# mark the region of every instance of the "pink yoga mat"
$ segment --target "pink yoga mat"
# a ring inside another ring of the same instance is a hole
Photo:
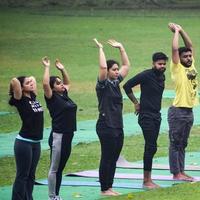
[[[67,174],[66,176],[74,176],[85,177],[98,178],[99,176],[99,172],[96,170],[87,170],[89,171],[85,171],[72,173]],[[115,178],[124,179],[143,179],[143,175],[141,174],[124,173],[115,173]],[[173,176],[161,175],[152,175],[152,179],[154,180],[158,180],[173,181],[181,181],[179,180],[175,180],[171,177]],[[200,177],[194,177],[195,180],[193,181],[200,181]]]

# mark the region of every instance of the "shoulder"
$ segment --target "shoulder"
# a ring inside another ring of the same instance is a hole
[[[145,70],[144,70],[140,72],[135,76],[137,76],[141,78],[143,78],[152,74],[153,72],[153,70],[151,69],[147,69]]]
[[[65,91],[63,93],[64,96],[68,96],[68,90],[66,88]]]
[[[104,89],[106,86],[108,82],[108,80],[107,79],[103,80],[99,80],[99,78],[97,78],[96,89]]]
[[[180,62],[176,63],[174,63],[171,59],[170,66],[170,70],[173,71],[178,69],[182,67],[182,64]]]
[[[119,82],[119,83],[123,81],[124,77],[123,79],[122,75],[119,75],[117,79]]]

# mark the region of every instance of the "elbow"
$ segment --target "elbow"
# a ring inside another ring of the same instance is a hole
[[[127,94],[127,93],[129,89],[128,83],[125,83],[123,86],[123,88],[126,94]]]
[[[10,84],[12,85],[17,82],[18,82],[18,79],[15,77],[11,79]]]
[[[43,81],[43,88],[45,88],[49,87],[49,82],[45,81]]]
[[[123,88],[125,92],[127,95],[131,93],[132,93],[132,89],[127,81],[123,86]]]
[[[179,47],[177,46],[172,46],[172,54],[177,53],[179,53]]]

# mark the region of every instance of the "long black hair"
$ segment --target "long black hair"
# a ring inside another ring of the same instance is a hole
[[[13,106],[13,104],[12,99],[14,94],[13,89],[11,84],[10,83],[9,93],[10,97],[9,102],[8,100],[9,105]],[[26,77],[27,76],[21,76],[17,77],[17,78],[20,83],[20,84],[22,88]]]
[[[58,76],[50,76],[49,84],[52,90],[54,87],[54,85],[58,77],[60,80],[60,77]]]

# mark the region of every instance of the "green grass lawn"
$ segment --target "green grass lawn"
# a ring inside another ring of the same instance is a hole
[[[110,38],[114,38],[122,42],[125,46],[131,62],[131,69],[128,78],[145,69],[151,67],[151,56],[154,51],[163,51],[170,56],[171,52],[171,41],[172,35],[167,26],[168,22],[174,21],[181,24],[189,32],[194,44],[196,48],[196,54],[199,55],[199,45],[200,47],[199,34],[200,30],[199,23],[199,12],[191,10],[183,11],[167,11],[155,10],[147,11],[141,10],[115,11],[85,11],[51,10],[1,9],[0,16],[0,83],[0,111],[16,111],[7,104],[9,82],[12,77],[22,75],[34,75],[38,82],[39,99],[44,107],[45,107],[41,82],[42,82],[43,68],[41,64],[41,58],[46,55],[51,59],[52,66],[51,73],[54,74],[58,73],[53,64],[55,59],[58,58],[65,64],[70,76],[72,85],[70,95],[79,106],[78,115],[78,120],[94,119],[97,115],[97,101],[95,93],[95,84],[98,71],[98,51],[93,43],[92,39],[95,37],[104,43]],[[20,125],[18,114],[1,116],[0,133],[15,131],[19,129]],[[105,50],[107,58],[113,58],[119,61],[119,53],[114,49],[105,44]],[[169,70],[167,70],[166,88],[172,88],[172,84],[169,74]],[[48,113],[46,111],[45,120],[45,126],[50,126],[50,121]],[[124,112],[128,112],[132,107],[130,103],[125,107]],[[9,128],[6,124],[9,119]],[[199,62],[197,58],[197,67]]]
[[[58,74],[53,65],[55,58],[60,58],[65,65],[69,73],[72,85],[70,95],[74,101],[78,104],[78,120],[96,119],[97,115],[97,101],[95,93],[95,84],[98,71],[98,51],[92,41],[95,36],[105,44],[105,51],[108,58],[113,58],[119,60],[119,54],[116,50],[109,47],[105,43],[107,39],[114,38],[122,42],[125,46],[131,62],[131,68],[129,76],[126,80],[140,71],[151,67],[151,55],[156,51],[163,51],[170,56],[171,52],[171,41],[172,35],[167,26],[168,22],[174,21],[182,25],[192,38],[195,48],[197,57],[200,53],[200,44],[199,35],[200,31],[199,20],[200,15],[198,11],[189,10],[183,11],[167,11],[155,10],[147,11],[143,10],[139,11],[132,10],[124,11],[80,11],[66,10],[62,9],[58,10],[48,10],[40,9],[36,10],[16,9],[0,9],[0,101],[0,111],[16,112],[16,110],[10,107],[7,103],[9,82],[12,77],[22,75],[34,75],[38,82],[38,97],[45,109],[45,126],[50,127],[50,119],[45,104],[43,96],[42,85],[43,68],[41,64],[41,58],[46,55],[51,59],[52,66],[51,70],[52,74]],[[167,200],[200,198],[199,184],[185,184],[177,187],[142,193],[122,197],[108,199],[128,199],[153,200],[160,199]],[[65,172],[98,168],[100,152],[98,141],[90,144],[80,144],[74,147],[68,164],[66,168]],[[143,139],[141,135],[125,138],[123,153],[130,161],[142,160],[143,144]],[[6,174],[6,178],[0,178],[0,186],[12,184],[15,176],[15,166],[13,157],[0,158],[0,175]],[[0,116],[0,134],[19,130],[21,122],[17,113]],[[46,178],[47,176],[49,161],[49,152],[43,150],[37,172],[37,178]],[[168,152],[168,139],[167,134],[161,134],[158,142],[159,146],[156,156],[167,156]],[[191,136],[188,151],[199,151],[199,127],[194,127]],[[166,88],[172,89],[173,85],[170,79],[169,71],[167,68],[166,75]],[[125,101],[124,106],[124,114],[133,110],[132,106],[129,101]],[[168,107],[172,102],[164,99],[163,106]],[[198,57],[196,59],[196,67],[200,64]]]

